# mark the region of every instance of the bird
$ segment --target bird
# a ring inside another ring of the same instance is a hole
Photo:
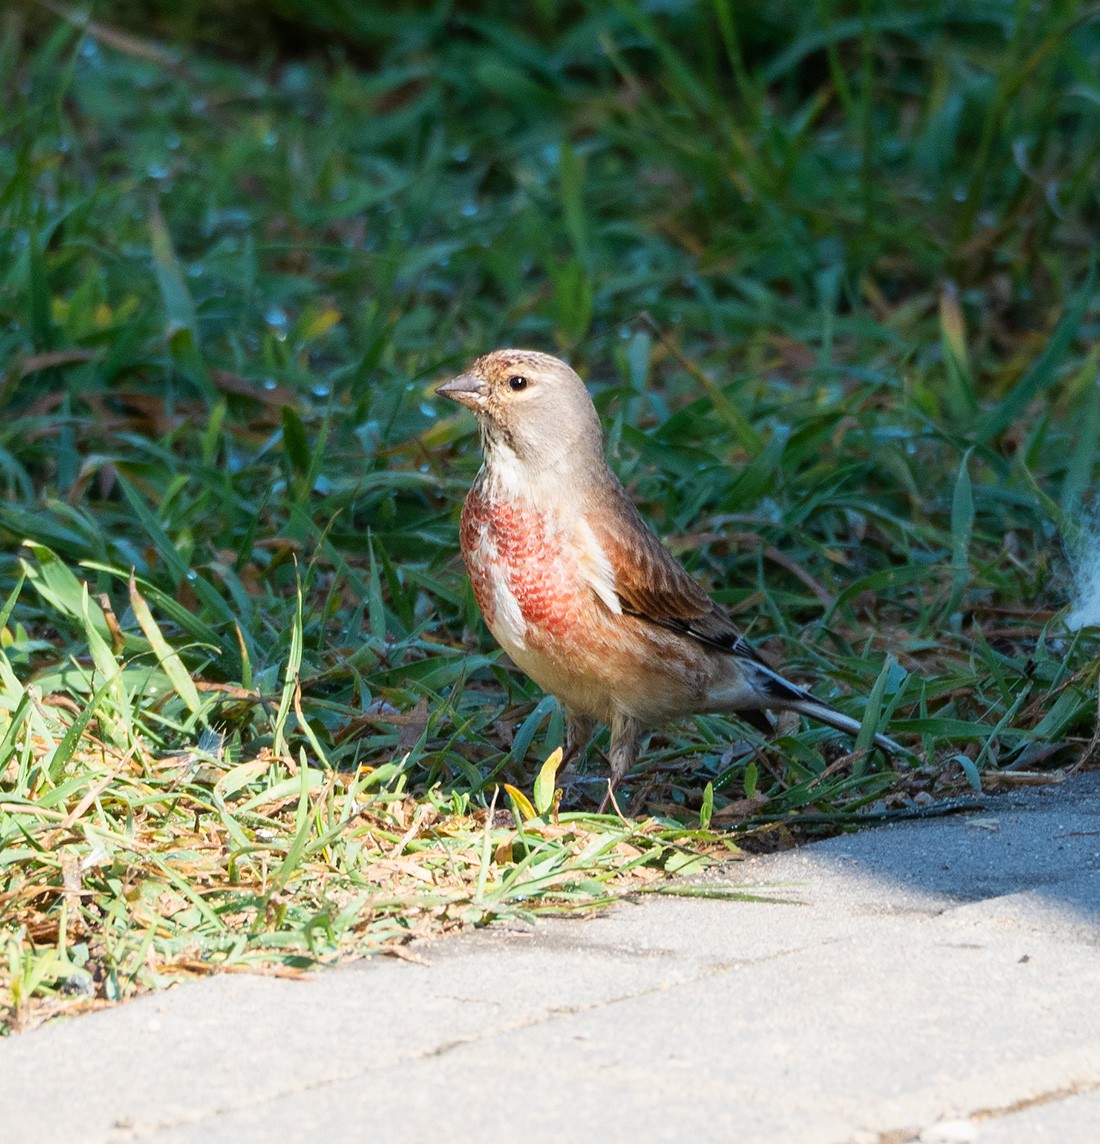
[[[601,421],[582,378],[565,362],[541,351],[501,348],[478,358],[466,371],[437,387],[435,392],[473,411],[479,427],[484,460],[460,510],[460,547],[472,588],[487,627],[514,664],[562,705],[566,719],[568,752],[589,740],[597,723],[610,727],[610,779],[600,812],[635,762],[647,735],[668,722],[694,714],[731,713],[766,733],[772,731],[772,712],[793,711],[855,736],[862,725],[772,669],[745,638],[728,615],[661,542],[639,512],[605,458]],[[879,732],[873,742],[889,754],[907,753],[900,745]]]

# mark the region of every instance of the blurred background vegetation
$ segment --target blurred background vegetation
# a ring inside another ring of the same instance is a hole
[[[727,846],[724,830],[834,829],[866,812],[912,811],[945,792],[1051,779],[1096,755],[1096,630],[1064,625],[1097,503],[1100,184],[1100,6],[1003,0],[531,3],[191,2],[16,0],[0,16],[0,743],[0,917],[15,927],[8,958],[11,1013],[69,988],[105,999],[154,984],[162,971],[257,957],[316,960],[506,909],[597,900],[618,877],[681,867],[686,849]],[[479,462],[472,419],[432,398],[431,385],[503,343],[565,353],[591,382],[617,471],[674,549],[768,651],[856,716],[914,744],[915,763],[847,758],[834,733],[804,726],[762,746],[734,721],[707,717],[657,737],[621,803],[646,827],[596,819],[604,766],[597,756],[568,789],[556,824],[547,787],[530,781],[561,738],[560,712],[496,658],[456,558],[456,510]],[[502,781],[515,824],[507,829],[484,811]]]

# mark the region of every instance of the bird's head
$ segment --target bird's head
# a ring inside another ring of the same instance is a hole
[[[601,426],[583,381],[568,364],[548,354],[528,350],[500,349],[478,359],[466,372],[438,387],[436,393],[467,406],[478,418],[488,465],[512,458],[533,471],[548,472],[559,468],[563,460],[603,463]]]

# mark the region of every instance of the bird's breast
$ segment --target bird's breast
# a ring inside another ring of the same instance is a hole
[[[711,655],[695,642],[623,612],[616,590],[614,569],[583,516],[545,509],[525,498],[493,498],[479,481],[466,499],[461,518],[461,547],[475,595],[490,631],[517,666],[576,713],[609,722],[617,711],[626,712],[648,726],[689,710],[707,692]]]
[[[477,488],[466,498],[461,521],[461,546],[477,602],[489,627],[508,652],[525,649],[532,635],[563,639],[575,625],[584,607],[590,605],[592,593],[583,580],[574,547],[560,518],[525,502],[492,498]]]

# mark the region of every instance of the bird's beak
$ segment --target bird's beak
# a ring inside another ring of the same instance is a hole
[[[435,391],[437,395],[446,397],[477,411],[483,407],[487,393],[487,387],[484,381],[474,373],[464,373],[437,387]]]

